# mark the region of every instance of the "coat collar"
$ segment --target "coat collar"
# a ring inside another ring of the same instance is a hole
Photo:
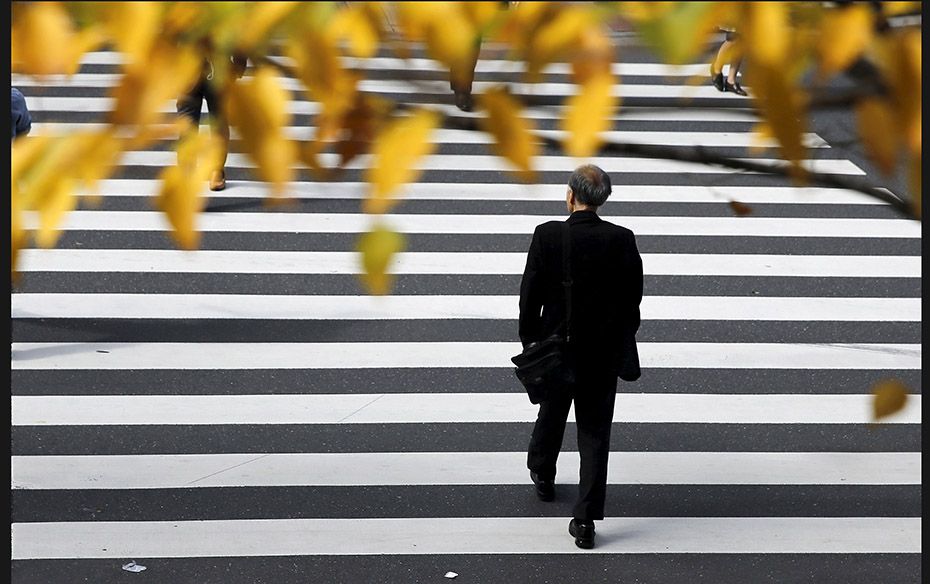
[[[567,221],[571,225],[582,223],[596,223],[602,221],[596,212],[583,210],[572,212]]]

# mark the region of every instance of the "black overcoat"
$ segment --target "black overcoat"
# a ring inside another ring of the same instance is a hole
[[[586,366],[614,368],[619,374],[633,367],[638,371],[639,367],[635,336],[640,324],[640,305],[643,293],[643,265],[632,231],[602,219],[594,211],[576,211],[566,220],[570,227],[572,292],[571,352]],[[534,232],[521,285],[519,310],[519,335],[524,347],[531,342],[542,340],[560,329],[565,317],[565,299],[562,281],[562,221],[551,221],[539,225]]]

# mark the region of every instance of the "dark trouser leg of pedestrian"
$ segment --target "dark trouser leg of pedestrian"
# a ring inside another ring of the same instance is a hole
[[[190,125],[187,131],[196,133],[199,129],[199,125],[202,113],[204,95],[203,91],[204,81],[199,81],[197,85],[190,90],[179,97],[177,101],[177,110],[179,117],[183,118],[189,121]]]
[[[579,376],[575,400],[575,416],[577,425],[578,447],[580,455],[580,471],[578,499],[573,511],[574,518],[587,521],[603,519],[606,494],[607,477],[611,430],[616,392],[617,379],[615,373],[608,371],[589,371]]]
[[[203,94],[210,114],[211,129],[215,137],[219,139],[220,145],[220,154],[217,163],[218,167],[211,172],[209,183],[209,188],[214,191],[222,190],[226,187],[225,166],[228,153],[230,137],[230,129],[222,108],[220,98],[213,86],[207,83],[204,88]]]
[[[529,446],[527,465],[530,471],[536,473],[541,480],[553,480],[556,475],[556,464],[561,447],[568,415],[572,402],[571,393],[566,393],[541,403]]]
[[[480,39],[475,45],[468,61],[458,66],[452,67],[450,71],[450,85],[455,97],[455,104],[461,111],[471,111],[473,107],[472,94],[472,89],[476,68],[481,46]]]

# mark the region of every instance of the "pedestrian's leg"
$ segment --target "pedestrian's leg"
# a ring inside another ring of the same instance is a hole
[[[211,129],[219,144],[219,154],[217,162],[217,168],[210,173],[209,188],[214,191],[222,190],[226,187],[225,168],[229,147],[230,131],[228,123],[220,102],[220,97],[212,86],[207,85],[205,89],[205,99],[210,112]]]
[[[732,43],[725,40],[721,45],[710,66],[712,81],[713,84],[718,91],[724,91],[724,80],[722,72],[722,67],[725,62],[725,56],[729,53]]]
[[[611,429],[616,392],[617,379],[614,373],[607,371],[594,372],[586,379],[579,379],[579,386],[575,401],[575,411],[580,459],[579,486],[579,496],[573,512],[575,518],[585,520],[603,520],[605,504]]]
[[[528,450],[527,467],[543,480],[553,480],[556,475],[556,463],[561,447],[566,423],[572,400],[571,395],[567,393],[540,403],[538,415],[531,438]]]
[[[177,101],[177,110],[179,117],[187,122],[186,126],[182,131],[181,139],[193,133],[196,134],[199,130],[199,125],[201,117],[203,104],[202,81],[189,91],[179,97]]]
[[[475,44],[467,62],[451,67],[450,72],[450,85],[455,97],[455,103],[458,108],[464,111],[471,111],[473,107],[472,96],[472,88],[478,59],[480,52],[481,44],[480,39]]]

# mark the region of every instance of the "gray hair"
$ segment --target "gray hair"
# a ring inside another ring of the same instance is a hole
[[[577,201],[584,205],[598,207],[605,203],[612,190],[610,179],[606,172],[593,164],[585,164],[575,169],[570,178],[568,184],[574,194]]]

